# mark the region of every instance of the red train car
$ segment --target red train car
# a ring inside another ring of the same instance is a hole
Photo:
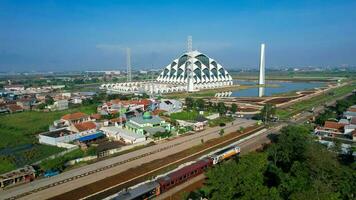
[[[160,185],[161,192],[164,192],[182,183],[191,178],[203,173],[208,168],[213,165],[213,161],[209,158],[205,158],[194,163],[192,165],[186,166],[176,171],[171,173],[164,177],[158,179],[157,181]]]

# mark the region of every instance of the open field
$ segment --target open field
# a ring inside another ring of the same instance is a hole
[[[206,89],[191,93],[183,92],[176,93],[164,94],[164,97],[167,98],[176,98],[197,97],[197,98],[202,97],[214,97],[216,93],[221,92],[227,92],[240,90],[252,88],[256,88],[258,87],[257,83],[256,85],[235,85],[229,86],[222,88]],[[278,85],[274,84],[267,84],[266,87],[279,87]]]
[[[37,134],[41,132],[48,131],[49,126],[53,121],[58,119],[65,114],[80,111],[89,114],[97,111],[95,104],[90,106],[83,106],[79,108],[73,108],[63,111],[47,112],[27,111],[19,113],[4,115],[0,116],[0,134],[1,138],[0,143],[0,166],[1,164],[0,174],[13,169],[17,167],[32,163],[59,152],[63,150],[63,149],[56,147],[38,144]]]
[[[286,119],[302,111],[309,110],[314,107],[317,106],[322,105],[326,102],[331,100],[342,96],[353,91],[356,87],[355,83],[351,81],[351,83],[341,87],[329,90],[329,91],[322,94],[300,102],[297,102],[287,108],[279,109],[277,109],[277,114],[280,118],[281,119]]]
[[[304,81],[333,81],[338,79],[349,78],[356,76],[356,72],[339,72],[333,71],[319,72],[303,72],[281,71],[267,71],[266,74],[266,79],[269,80],[283,80]],[[258,80],[258,72],[230,72],[231,76],[235,79],[239,79],[239,80],[243,79],[248,80]]]
[[[2,139],[0,141],[0,149],[5,148],[12,147],[23,144],[29,143],[33,143],[37,140],[36,135],[41,132],[48,131],[49,126],[53,121],[58,119],[62,116],[66,114],[80,111],[88,114],[96,112],[96,106],[95,105],[91,106],[82,106],[78,108],[67,109],[63,111],[47,112],[27,111],[19,113],[11,114],[0,116],[0,134]]]

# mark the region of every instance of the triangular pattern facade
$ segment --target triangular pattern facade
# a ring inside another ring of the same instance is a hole
[[[193,64],[193,79],[195,87],[200,88],[212,88],[221,86],[232,85],[232,78],[228,72],[218,63],[214,60],[203,54],[197,51],[192,51],[184,54],[167,66],[164,69],[158,77],[157,81],[161,83],[182,84],[188,84],[188,77],[190,73],[190,60]]]

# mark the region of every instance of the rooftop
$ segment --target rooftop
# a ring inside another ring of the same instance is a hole
[[[355,112],[356,112],[356,107],[351,107],[346,111]]]
[[[350,123],[351,124],[355,124],[356,126],[356,117],[352,117]]]
[[[113,126],[109,126],[111,127],[103,127],[99,130],[105,131],[103,132],[108,132],[112,134],[116,134],[120,135],[120,136],[125,138],[134,139],[145,138],[145,136],[138,134],[135,133],[126,129],[121,128]]]
[[[112,123],[116,123],[114,122],[121,123],[122,123],[126,121],[127,120],[123,117],[116,117],[118,118],[115,118],[108,120]]]
[[[348,111],[347,111],[343,113],[344,116],[348,115],[349,116],[356,116],[356,112]]]
[[[114,104],[131,105],[142,105],[147,106],[151,104],[151,101],[147,99],[137,100],[126,100],[114,99],[107,103],[110,105]]]
[[[334,129],[339,130],[344,128],[345,124],[337,123],[339,122],[329,121],[325,121],[324,128]]]
[[[90,117],[93,119],[100,120],[102,116],[99,114],[92,114]]]
[[[89,122],[85,122],[79,123],[74,125],[80,132],[88,130],[95,129],[97,128],[96,124],[94,122],[88,121]]]
[[[52,137],[58,138],[56,137],[62,137],[68,135],[73,134],[73,132],[69,130],[65,129],[58,129],[60,130],[51,131],[43,133],[40,134],[45,136]]]
[[[151,135],[152,135],[158,132],[165,132],[166,130],[165,128],[158,126],[156,127],[144,127],[143,129],[148,133]]]
[[[93,133],[95,134],[87,135],[78,139],[80,142],[83,142],[99,138],[105,136],[100,130],[99,132]]]
[[[154,115],[149,118],[145,118],[142,116],[133,117],[129,120],[138,124],[144,124],[148,123],[153,124],[160,124],[163,120],[158,116],[154,116]]]
[[[80,112],[76,112],[76,113],[67,114],[61,117],[63,118],[60,119],[67,120],[75,120],[87,117],[89,116],[84,113]]]

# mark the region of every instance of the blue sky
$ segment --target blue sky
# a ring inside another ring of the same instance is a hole
[[[187,35],[193,35],[193,47],[213,58],[228,68],[253,67],[257,68],[259,55],[259,46],[261,42],[266,42],[266,67],[285,66],[306,66],[311,65],[324,66],[348,64],[356,66],[356,0],[300,0],[296,1],[248,0],[206,0],[176,1],[170,0],[142,1],[126,0],[128,1],[56,0],[0,0],[0,71],[61,70],[100,70],[125,68],[125,55],[123,49],[131,47],[133,68],[162,68],[185,51]]]

